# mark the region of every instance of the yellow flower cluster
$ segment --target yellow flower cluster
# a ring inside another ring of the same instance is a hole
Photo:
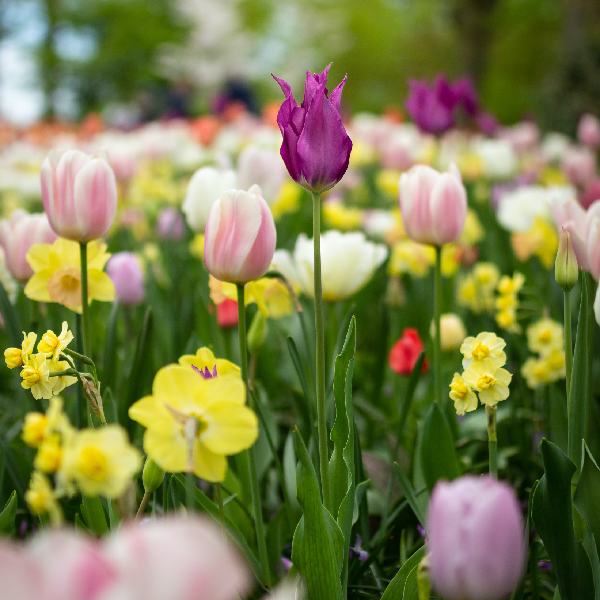
[[[558,234],[553,224],[551,224],[545,219],[539,216],[535,218],[532,228],[526,232],[516,232],[511,235],[511,243],[515,254],[521,261],[525,261],[534,255],[538,257],[543,266],[547,269],[553,268],[559,241]]]
[[[96,429],[75,430],[63,410],[63,400],[56,396],[51,399],[47,413],[31,412],[26,415],[22,432],[22,438],[28,446],[38,449],[34,461],[34,470],[26,496],[26,500],[33,514],[48,514],[53,525],[61,524],[62,515],[58,499],[66,495],[71,496],[78,491],[89,496],[102,495],[112,499],[121,496],[135,473],[140,470],[142,457],[138,450],[129,444],[125,430],[116,424]],[[55,488],[52,487],[50,477],[54,478]]]
[[[50,376],[54,372],[65,371],[71,367],[68,361],[60,359],[61,353],[73,339],[73,335],[66,321],[62,323],[62,332],[57,336],[51,329],[45,333],[37,346],[37,354],[33,354],[37,334],[33,332],[27,334],[23,333],[24,339],[20,348],[9,348],[4,351],[5,361],[9,369],[23,367],[20,374],[22,379],[21,386],[25,389],[30,389],[35,399],[49,399],[77,381],[76,377],[69,375]]]
[[[522,366],[521,372],[530,388],[534,389],[540,386],[562,379],[566,377],[566,366],[563,336],[563,325],[549,318],[544,318],[528,326],[527,331],[528,347],[531,352],[537,353],[539,357],[529,357]]]
[[[495,290],[500,278],[500,273],[496,265],[490,262],[477,262],[471,271],[459,281],[457,289],[457,301],[460,305],[468,308],[476,313],[489,312],[493,311],[495,303]]]
[[[509,394],[508,386],[512,378],[511,374],[503,367],[506,361],[506,355],[503,350],[505,343],[503,339],[498,337],[493,333],[484,332],[475,337],[468,337],[463,341],[460,350],[463,355],[463,366],[464,372],[460,375],[456,372],[451,383],[449,396],[454,402],[456,411],[459,416],[476,409],[478,405],[478,396],[481,403],[491,407],[495,406],[498,402],[507,398]]]
[[[517,322],[518,294],[525,281],[525,277],[520,272],[515,272],[512,278],[506,275],[501,278],[497,288],[498,295],[495,300],[496,313],[495,318],[499,327],[507,331],[516,333],[520,332],[520,328]]]
[[[258,423],[256,415],[245,405],[246,389],[238,368],[228,361],[216,359],[208,348],[200,348],[195,356],[187,355],[180,358],[178,365],[169,365],[159,370],[153,382],[152,394],[137,401],[129,409],[129,417],[146,427],[144,435],[144,449],[150,458],[165,472],[191,472],[208,481],[219,482],[224,480],[227,468],[227,456],[236,454],[252,446],[258,437]]]
[[[59,238],[52,244],[36,244],[31,247],[26,257],[34,272],[24,290],[25,295],[31,299],[41,302],[57,302],[78,313],[82,311],[80,248],[77,242]],[[88,243],[87,257],[88,291],[89,300],[112,301],[116,295],[113,283],[103,269],[110,256],[106,251],[106,245],[96,240]]]

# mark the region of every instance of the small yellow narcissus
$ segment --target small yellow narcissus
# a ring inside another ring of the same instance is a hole
[[[477,408],[478,402],[477,397],[470,387],[465,383],[463,378],[456,372],[450,386],[451,390],[449,394],[450,398],[455,402],[455,409],[458,415],[463,415],[467,412],[471,412]]]
[[[39,400],[41,398],[48,399],[53,396],[53,383],[49,379],[49,369],[46,363],[46,355],[39,353],[29,357],[20,374],[23,380],[20,385],[25,389],[30,389],[34,398]]]
[[[506,355],[503,350],[506,344],[503,339],[490,332],[481,332],[476,338],[468,337],[463,341],[460,350],[463,355],[463,368],[468,369],[472,363],[479,363],[484,362],[487,369],[491,371],[504,365],[506,361]]]
[[[22,366],[26,362],[27,358],[33,351],[37,335],[32,332],[26,334],[22,331],[24,338],[21,348],[7,348],[4,353],[6,364],[10,369]]]
[[[129,410],[129,417],[145,426],[144,449],[150,458],[163,470],[169,472],[191,472],[208,481],[224,481],[227,467],[227,456],[236,454],[252,446],[258,437],[258,423],[256,415],[245,404],[245,386],[238,374],[220,375],[216,362],[212,372],[208,363],[201,372],[199,367],[170,365],[159,370],[153,382],[152,395],[145,397],[133,404]]]
[[[74,338],[73,333],[68,328],[68,324],[65,320],[62,324],[62,331],[58,337],[53,331],[49,330],[43,335],[37,347],[38,351],[50,356],[53,360],[57,360],[60,354]]]
[[[45,476],[37,471],[33,471],[28,491],[25,494],[25,499],[32,513],[36,515],[49,514],[52,525],[56,527],[62,522],[62,512],[56,498],[49,481]]]
[[[22,433],[22,440],[28,445],[32,447],[38,447],[43,442],[48,424],[48,420],[44,414],[37,412],[29,412],[25,417]]]
[[[504,400],[509,396],[509,391],[508,386],[512,378],[511,374],[503,368],[489,369],[489,364],[482,362],[474,362],[463,374],[464,381],[472,388],[478,392],[481,403],[492,407],[496,405],[499,401]]]

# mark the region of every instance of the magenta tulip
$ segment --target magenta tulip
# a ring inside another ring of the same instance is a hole
[[[400,205],[404,227],[409,238],[416,242],[438,246],[457,241],[463,231],[467,210],[467,198],[465,189],[458,169],[452,164],[448,172],[440,173],[432,168],[424,165],[416,165],[400,176],[399,191]]]
[[[43,162],[41,172],[41,183],[44,208],[52,229],[61,237],[80,242],[86,242],[102,237],[107,234],[114,220],[117,203],[117,189],[115,176],[109,164],[103,159],[90,156],[78,150],[63,151],[53,150]]]
[[[441,482],[437,484],[430,499],[427,530],[431,580],[435,589],[447,600],[499,600],[508,596],[516,587],[522,577],[525,559],[524,527],[518,501],[512,489],[506,484],[489,477],[466,476],[451,482]]]
[[[0,244],[4,251],[7,266],[12,276],[21,282],[25,282],[33,275],[33,271],[26,259],[27,254],[32,245],[41,243],[51,244],[57,239],[57,235],[51,228],[46,215],[42,213],[30,214],[21,209],[16,209],[11,214],[9,219],[0,221]]]
[[[291,177],[302,186],[313,193],[320,193],[331,188],[341,180],[348,167],[352,143],[344,127],[340,114],[341,97],[346,78],[337,86],[329,97],[326,87],[328,73],[330,65],[322,73],[314,74],[307,72],[303,103],[299,107],[293,96],[290,85],[282,79],[273,76],[279,84],[285,96],[285,100],[279,110],[277,119],[283,138],[280,153]]]
[[[577,136],[580,143],[591,148],[598,148],[600,145],[600,120],[594,115],[587,113],[582,116],[578,125]]]
[[[134,306],[140,304],[144,298],[145,294],[144,273],[138,257],[134,254],[130,252],[121,252],[113,255],[109,260],[107,264],[106,270],[115,287],[116,295],[121,305],[128,306]]]
[[[252,186],[247,192],[242,190],[228,190],[211,208],[205,230],[204,261],[208,271],[219,280],[239,284],[243,284],[260,278],[266,273],[271,263],[276,244],[276,231],[272,215],[266,201],[262,198],[259,186]]]

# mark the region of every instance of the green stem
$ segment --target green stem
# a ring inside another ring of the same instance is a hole
[[[143,497],[140,503],[135,519],[137,521],[139,521],[143,515],[145,509],[150,498],[151,494],[152,493],[145,492]]]
[[[89,333],[90,329],[89,320],[88,282],[87,257],[87,242],[80,242],[80,261],[81,283],[82,305],[82,339],[83,355],[90,356],[90,342]]]
[[[325,371],[325,345],[321,272],[320,239],[321,195],[313,192],[313,229],[314,251],[314,299],[316,343],[316,385],[317,419],[319,447],[320,474],[324,507],[332,513],[329,475],[329,465],[328,436],[326,416]]]
[[[497,419],[497,406],[490,407],[486,404],[487,425],[489,445],[489,472],[494,478],[498,478],[497,449],[496,421]]]
[[[567,408],[569,413],[570,401],[570,390],[572,369],[573,357],[572,337],[571,316],[571,306],[570,291],[564,291],[564,338],[565,348],[566,370],[566,386]]]
[[[263,577],[265,585],[270,587],[271,581],[266,543],[266,537],[263,519],[256,461],[255,446],[253,445],[247,450],[251,495],[255,524],[255,528],[259,557],[263,573]],[[250,404],[252,404],[252,399],[249,393],[248,386],[247,343],[247,338],[245,314],[245,293],[244,284],[237,284],[238,316],[238,331],[240,351],[241,375],[243,381],[246,387],[247,397]]]
[[[194,508],[194,504],[196,485],[195,476],[193,472],[188,472],[186,475],[186,506],[188,513],[192,512]]]
[[[433,353],[434,389],[434,394],[435,402],[441,405],[442,397],[441,364],[441,299],[442,295],[441,284],[441,254],[442,250],[441,246],[435,246],[435,252],[436,256],[434,282],[434,325],[435,329]]]

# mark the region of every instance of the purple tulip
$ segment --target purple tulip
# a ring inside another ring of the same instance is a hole
[[[352,143],[344,127],[340,114],[341,97],[347,75],[329,96],[326,86],[330,64],[322,73],[314,74],[307,72],[303,103],[299,107],[293,96],[290,85],[282,79],[273,76],[279,84],[286,98],[279,110],[277,119],[283,138],[280,153],[291,177],[302,186],[313,193],[320,193],[331,188],[341,180],[348,167]]]
[[[159,213],[156,225],[156,230],[159,238],[163,240],[172,240],[177,241],[182,239],[185,234],[185,222],[182,213],[174,207],[166,207]]]
[[[434,88],[430,89],[426,82],[414,80],[409,80],[410,92],[406,102],[406,109],[413,120],[423,132],[440,134],[451,128],[453,124],[454,94],[444,78],[437,78]]]
[[[452,89],[455,99],[456,105],[461,105],[467,115],[473,117],[478,114],[479,106],[479,101],[478,96],[472,81],[466,77],[458,80],[453,84]]]
[[[115,287],[117,297],[121,305],[128,306],[133,306],[141,303],[144,298],[145,294],[144,274],[139,260],[136,255],[130,252],[121,252],[113,255],[110,259],[107,265],[107,272]]]
[[[524,533],[523,521],[518,501],[512,489],[507,484],[488,477],[466,476],[450,482],[441,482],[437,484],[432,494],[428,511],[428,549],[430,557],[430,574],[434,588],[447,600],[500,600],[512,592],[518,584],[522,576],[525,558]]]

